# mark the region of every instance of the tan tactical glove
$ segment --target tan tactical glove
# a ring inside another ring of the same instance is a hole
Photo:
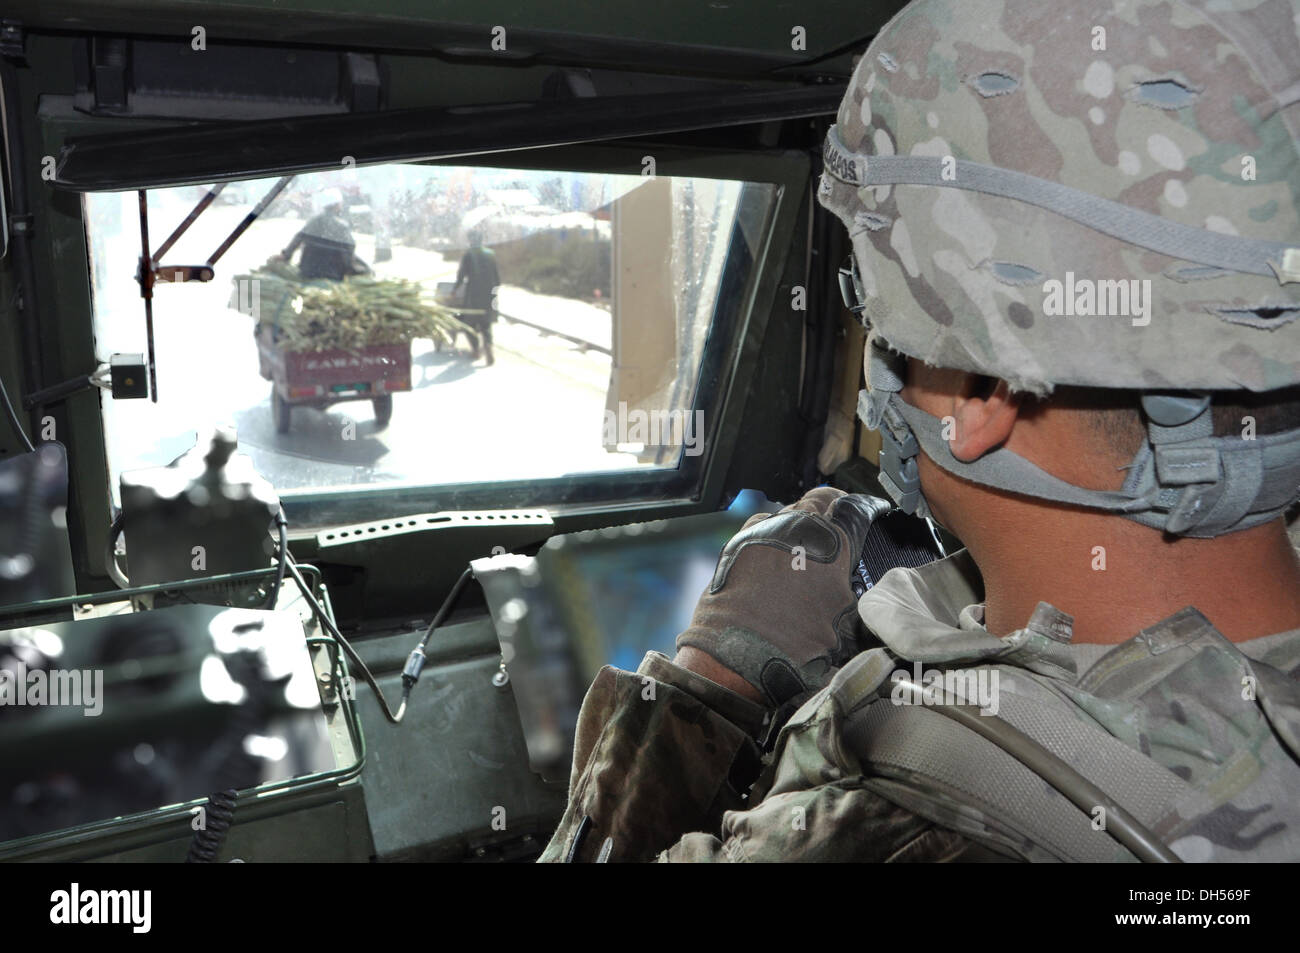
[[[711,584],[699,601],[690,627],[677,638],[677,648],[690,647],[702,651],[758,689],[773,709],[827,685],[836,670],[860,650],[859,635],[862,630],[850,581],[872,521],[891,510],[891,503],[876,497],[821,486],[776,514],[759,514],[752,517],[722,551]]]

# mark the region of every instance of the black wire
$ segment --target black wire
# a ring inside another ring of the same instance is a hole
[[[27,452],[33,452],[35,448],[22,427],[15,412],[2,379],[0,379],[0,401],[3,405],[6,416],[12,429],[24,445]]]
[[[270,610],[275,608],[286,572],[288,559],[287,534],[287,523],[282,507],[278,510],[275,520],[278,527],[278,560],[277,573],[264,608]]]
[[[295,581],[304,597],[311,606],[317,617],[360,671],[363,677],[373,690],[386,718],[393,724],[399,724],[404,716],[405,708],[405,700],[395,714],[391,709],[376,680],[364,661],[338,629],[312,594],[290,555],[287,561],[288,571]]]
[[[121,589],[129,588],[130,584],[128,578],[117,563],[116,552],[116,544],[124,526],[124,510],[119,510],[111,524],[108,536],[105,554],[106,562],[106,569],[111,580]]]
[[[269,677],[259,653],[250,649],[224,655],[223,661],[233,680],[245,690],[245,698],[226,719],[226,725],[211,749],[219,759],[212,766],[211,778],[217,790],[209,798],[204,827],[194,834],[186,863],[214,863],[233,820],[239,790],[255,787],[261,779],[260,761],[243,746],[248,737],[262,731],[276,709],[276,699],[283,682]]]
[[[218,852],[232,823],[237,801],[237,790],[228,789],[210,794],[205,811],[205,825],[194,834],[188,854],[185,863],[215,863]]]
[[[400,724],[404,716],[411,690],[418,679],[418,670],[422,667],[425,647],[432,633],[451,611],[472,574],[472,570],[468,568],[463,572],[435,615],[416,649],[411,653],[411,657],[419,656],[421,660],[413,676],[409,674],[411,661],[408,656],[407,670],[403,674],[403,694],[397,711],[393,712],[375,678],[364,661],[340,631],[311,592],[286,547],[283,551],[286,555],[285,564],[302,594],[311,606],[318,619],[361,672],[362,676],[373,691],[386,718],[393,724]]]
[[[403,688],[401,706],[403,710],[427,660],[426,647],[430,637],[451,611],[472,574],[472,570],[468,566],[462,573],[427,627],[417,648],[412,651],[408,657],[402,673]]]
[[[458,598],[472,575],[472,569],[467,567],[456,582],[426,630],[418,646],[418,652],[424,654],[428,641],[434,630],[441,625],[454,606]]]

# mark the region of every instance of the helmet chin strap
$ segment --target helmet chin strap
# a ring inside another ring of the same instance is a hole
[[[920,450],[946,471],[978,483],[1022,495],[1114,513],[1172,534],[1208,538],[1261,525],[1278,518],[1295,499],[1300,488],[1300,429],[1250,439],[1213,436],[1208,395],[1150,394],[1142,398],[1148,436],[1130,464],[1124,486],[1118,491],[1087,490],[1058,479],[1012,451],[1001,447],[967,463],[954,457],[943,433],[943,421],[901,400],[903,357],[872,341],[868,389],[860,393],[858,413],[866,425],[882,433],[880,483],[904,511],[926,517],[930,510],[922,496],[916,458]]]

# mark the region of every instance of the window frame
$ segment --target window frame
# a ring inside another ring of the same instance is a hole
[[[429,512],[459,510],[545,508],[553,514],[632,504],[669,505],[706,501],[706,478],[728,455],[720,455],[718,443],[727,426],[728,387],[754,314],[779,222],[789,217],[788,203],[801,194],[798,171],[786,157],[710,153],[702,155],[696,150],[621,143],[581,149],[570,147],[475,157],[474,167],[624,174],[641,169],[645,148],[653,149],[658,176],[718,178],[772,187],[770,203],[765,203],[758,227],[742,222],[740,213],[734,222],[715,309],[692,390],[689,412],[703,411],[706,424],[701,455],[690,457],[682,454],[676,467],[581,472],[552,478],[430,484],[410,482],[284,491],[282,501],[289,524],[299,530],[319,530],[373,520]],[[739,283],[726,280],[740,253],[750,257]],[[470,163],[460,158],[413,164],[463,166]],[[108,449],[101,412],[100,438]]]
[[[706,343],[696,397],[712,386],[711,400],[702,406],[707,426],[703,453],[673,470],[595,472],[577,478],[575,491],[540,502],[538,488],[549,489],[545,481],[525,480],[472,484],[321,491],[285,501],[293,539],[314,540],[317,531],[379,518],[454,509],[544,507],[552,514],[559,532],[712,511],[722,505],[725,478],[736,448],[751,379],[760,356],[764,331],[793,254],[802,258],[806,237],[799,222],[807,217],[813,156],[799,149],[702,146],[651,138],[588,143],[478,155],[473,164],[486,167],[640,174],[643,156],[654,155],[659,176],[729,179],[777,186],[769,213],[755,234],[753,260],[723,329],[716,318]],[[96,391],[70,398],[60,414],[59,427],[72,454],[73,505],[69,517],[79,578],[106,579],[105,553],[112,508],[112,491],[100,400],[112,399]],[[90,263],[82,201],[77,193],[53,192],[49,229],[41,237],[50,247],[37,261],[50,272],[38,279],[51,290],[49,312],[58,316],[58,364],[66,371],[95,360]],[[100,123],[78,117],[44,115],[40,127],[47,149]],[[466,165],[464,157],[423,162],[434,165]],[[83,280],[66,281],[66,269],[81,269]],[[55,263],[64,280],[52,280]],[[807,261],[799,261],[799,273],[806,275]]]

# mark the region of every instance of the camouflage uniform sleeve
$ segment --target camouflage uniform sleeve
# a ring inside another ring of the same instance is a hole
[[[887,863],[984,862],[1013,860],[971,841],[958,833],[933,824],[864,787],[861,781],[837,781],[768,797],[748,811],[727,813],[719,836],[702,833],[688,834],[657,857],[658,862],[784,862]]]
[[[607,840],[613,840],[607,859],[615,861],[649,861],[688,832],[718,832],[725,812],[744,808],[743,796],[762,766],[755,738],[763,723],[762,707],[698,675],[672,664],[664,655],[651,652],[635,674],[604,667],[586,694],[579,717],[568,805],[559,827],[541,857],[542,861],[595,860]]]
[[[544,861],[595,861],[608,839],[612,841],[606,860],[678,862],[809,861],[965,861],[1006,859],[903,809],[866,787],[865,779],[840,776],[799,764],[806,759],[795,751],[759,804],[746,804],[743,794],[760,772],[759,749],[752,739],[762,730],[763,708],[671,662],[660,653],[649,653],[635,675],[606,666],[589,689],[579,719],[569,802],[561,824],[540,859]]]

